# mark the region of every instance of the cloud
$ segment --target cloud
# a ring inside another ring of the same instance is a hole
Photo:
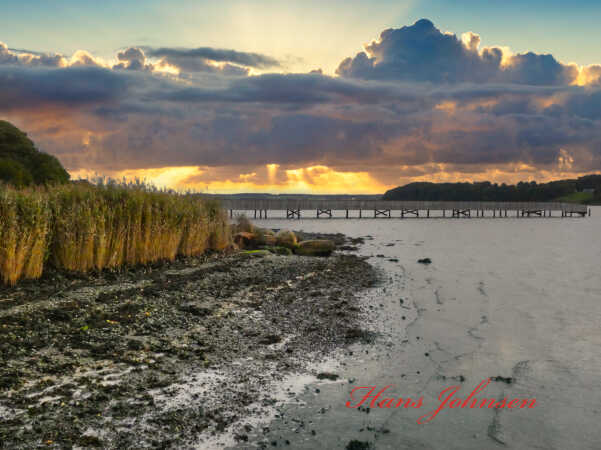
[[[183,72],[192,73],[203,72],[236,76],[245,76],[249,74],[250,68],[237,66],[229,63],[216,63],[210,60],[173,57],[163,57],[157,66],[160,67],[169,66],[177,68],[179,71]]]
[[[428,81],[434,83],[461,83],[465,82],[482,83],[510,83],[540,85],[568,85],[574,82],[578,76],[578,69],[574,66],[561,64],[551,55],[538,55],[530,52],[525,54],[506,56],[501,48],[486,48],[479,50],[480,38],[476,33],[468,32],[459,39],[453,34],[440,32],[431,21],[423,19],[410,26],[406,26],[399,29],[388,29],[382,32],[379,39],[366,46],[364,52],[360,52],[353,58],[347,58],[338,66],[337,74],[344,77],[374,80]]]
[[[146,64],[146,57],[143,50],[139,48],[134,47],[130,47],[125,50],[121,51],[117,54],[117,58],[120,62],[112,67],[113,69],[136,70],[153,70],[153,64]]]
[[[579,84],[585,85],[596,86],[601,86],[601,65],[591,65],[583,68],[580,75]]]
[[[123,77],[113,71],[95,66],[82,66],[63,68],[42,68],[22,66],[0,66],[0,111],[6,111],[59,106],[63,107],[74,108],[84,105],[98,105],[106,102],[119,100],[124,96],[132,82],[130,78]]]
[[[176,48],[163,47],[159,48],[147,48],[147,54],[153,57],[164,58],[171,62],[177,62],[183,66],[188,64],[195,68],[199,62],[207,61],[211,61],[219,63],[232,63],[242,66],[263,69],[277,67],[281,65],[276,59],[269,56],[257,53],[239,52],[234,50],[218,49],[208,47],[192,48]]]
[[[117,52],[113,61],[104,61],[82,50],[69,57],[12,50],[0,43],[0,117],[12,120],[29,132],[41,149],[58,155],[70,170],[106,173],[143,173],[170,168],[172,174],[193,173],[194,180],[233,190],[238,183],[266,185],[269,180],[266,165],[280,165],[274,183],[292,180],[287,186],[312,186],[329,178],[318,174],[330,173],[337,186],[353,186],[344,173],[365,173],[363,180],[382,180],[393,185],[413,178],[446,180],[456,177],[514,180],[518,176],[570,174],[601,170],[601,65],[579,68],[557,61],[553,56],[530,53],[515,55],[502,48],[480,48],[480,36],[471,31],[458,37],[438,30],[431,22],[424,20],[408,27],[386,30],[359,55],[341,62],[337,78],[319,72],[287,74],[271,73],[248,76],[255,71],[278,66],[277,61],[259,54],[211,49],[180,49],[127,47]],[[202,177],[195,173],[193,167],[202,167]],[[219,185],[221,175],[230,181]]]
[[[14,64],[18,62],[18,59],[15,53],[9,50],[6,44],[2,42],[0,42],[0,64]]]
[[[62,67],[68,65],[66,60],[61,54],[48,54],[33,52],[25,50],[21,50],[9,49],[5,43],[0,42],[0,65],[22,65],[37,66]]]
[[[528,52],[529,53],[515,55],[510,58],[508,62],[508,66],[502,70],[499,76],[501,80],[513,83],[536,85],[570,85],[576,81],[579,72],[577,67],[573,65],[565,65],[560,63],[551,55],[541,55]]]
[[[280,67],[280,62],[269,56],[257,53],[242,52],[231,50],[206,47],[194,48],[175,48],[163,47],[159,48],[145,47],[144,49],[148,57],[160,59],[157,67],[171,66],[184,73],[211,73],[232,76],[247,76],[251,69],[266,69]]]
[[[68,66],[80,67],[84,66],[97,67],[102,67],[105,65],[101,61],[96,58],[90,53],[84,50],[79,50],[74,53],[69,62]]]
[[[412,102],[420,100],[418,96],[421,90],[422,95],[426,95],[426,90],[407,85],[403,86],[384,83],[359,83],[352,80],[348,80],[326,76],[316,73],[307,74],[268,74],[232,80],[222,88],[200,87],[183,87],[157,93],[157,99],[175,102],[192,103],[212,102],[281,104],[293,109],[309,105],[342,103],[351,104],[364,104],[378,103],[384,100],[388,100]]]

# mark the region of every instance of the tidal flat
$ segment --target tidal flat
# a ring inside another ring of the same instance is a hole
[[[234,253],[182,259],[174,262],[89,275],[49,272],[40,280],[0,289],[0,442],[7,448],[130,448],[134,447],[169,448],[194,447],[204,448],[224,435],[236,442],[244,442],[253,429],[252,418],[266,414],[275,402],[276,385],[289,375],[306,372],[308,365],[349,344],[372,339],[372,335],[361,328],[358,292],[375,284],[379,274],[361,257],[343,253],[325,258]],[[358,244],[337,236],[338,244]]]

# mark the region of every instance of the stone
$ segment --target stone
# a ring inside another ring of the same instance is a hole
[[[292,231],[288,230],[280,230],[276,235],[276,246],[286,247],[291,249],[295,249],[298,245],[297,237]]]
[[[257,228],[254,232],[256,236],[256,243],[259,245],[276,246],[276,238],[274,233],[272,230],[264,228]]]
[[[237,232],[233,237],[234,243],[240,248],[249,248],[255,240],[257,236],[253,233],[247,232]]]
[[[195,302],[186,302],[181,304],[179,308],[181,310],[197,316],[206,316],[212,314],[210,309],[199,304]]]
[[[307,240],[309,241],[304,241],[298,244],[298,246],[295,251],[296,254],[303,256],[328,256],[335,250],[335,245],[333,241],[327,240]]]
[[[321,372],[316,376],[318,380],[322,380],[327,379],[327,380],[336,381],[339,377],[339,375],[333,373],[325,372]]]
[[[277,241],[275,236],[273,235],[259,235],[257,238],[257,243],[262,245],[271,246],[276,246]]]

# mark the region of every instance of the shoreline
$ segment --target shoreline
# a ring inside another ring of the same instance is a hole
[[[306,373],[311,364],[354,342],[372,340],[373,334],[361,329],[357,292],[374,284],[378,276],[374,268],[358,256],[337,253],[328,258],[266,255],[237,254],[182,259],[174,262],[88,276],[53,274],[39,281],[0,290],[0,329],[4,364],[0,370],[0,438],[6,445],[21,446],[127,447],[133,445],[159,447],[208,444],[207,439],[218,440],[226,433],[243,443],[253,429],[250,420],[266,414],[275,401],[270,390],[293,374]],[[337,246],[361,243],[335,234]],[[329,373],[313,373],[325,377],[336,377]]]

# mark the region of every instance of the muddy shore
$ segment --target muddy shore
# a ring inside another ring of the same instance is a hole
[[[0,290],[0,443],[6,448],[129,448],[134,447],[177,448],[203,445],[203,440],[226,433],[243,443],[254,430],[248,418],[261,414],[275,402],[270,387],[289,374],[305,370],[308,363],[325,356],[335,349],[372,336],[360,327],[357,292],[376,283],[377,272],[359,256],[337,253],[328,258],[237,254],[216,255],[87,276],[48,273],[42,280]],[[334,235],[338,248],[351,249],[362,242]]]

